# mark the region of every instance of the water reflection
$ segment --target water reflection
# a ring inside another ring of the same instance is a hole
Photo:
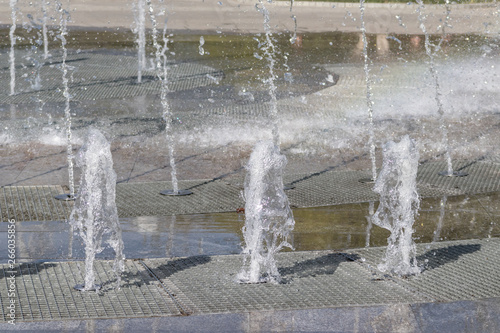
[[[154,251],[155,248],[166,248],[166,257],[174,257],[192,255],[236,254],[241,252],[242,236],[241,232],[244,222],[244,213],[226,213],[204,214],[138,218],[124,221],[128,226],[123,229],[129,238],[135,231],[142,235],[139,248],[152,248],[144,251],[145,256],[150,250],[152,255],[162,256],[159,251]],[[294,214],[296,224],[293,234],[293,245],[297,251],[360,248],[366,246],[385,246],[389,235],[387,231],[376,226],[370,228],[369,217],[379,203],[370,202],[335,206],[295,209]],[[422,199],[420,213],[415,222],[415,237],[417,242],[424,242],[469,239],[500,236],[500,229],[494,222],[500,215],[500,206],[494,203],[500,202],[500,193],[495,194]]]
[[[443,222],[445,214],[445,207],[447,199],[447,196],[443,196],[440,203],[440,213],[438,222],[435,232],[434,230],[434,234],[432,242],[436,242],[440,240],[441,232],[441,231],[443,227]]]
[[[234,213],[201,214],[158,217],[141,217],[121,220],[126,258],[168,257],[166,258],[202,255],[221,255],[241,253],[242,236],[241,232],[244,222],[244,214]],[[338,250],[371,246],[386,246],[389,233],[385,230],[376,226],[370,227],[369,221],[370,211],[376,209],[377,203],[359,203],[355,204],[299,209],[294,209],[296,223],[293,235],[293,245],[297,251],[320,250]],[[500,193],[478,195],[422,199],[420,213],[414,224],[416,242],[423,243],[452,240],[475,239],[490,237],[500,237],[500,228],[496,222],[500,216]],[[18,257],[20,261],[76,259],[85,257],[84,248],[80,241],[75,241],[68,249],[71,239],[68,224],[63,222],[22,222],[17,224]],[[114,258],[112,249],[107,249],[97,257],[104,258]],[[7,227],[0,229],[0,237],[7,238]],[[0,255],[0,263],[7,260],[6,253]]]

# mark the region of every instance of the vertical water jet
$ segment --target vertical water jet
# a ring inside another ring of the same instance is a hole
[[[167,56],[168,46],[169,40],[167,36],[167,19],[164,23],[162,38],[163,46],[158,41],[158,25],[154,9],[151,0],[146,0],[146,5],[147,5],[152,26],[152,31],[153,45],[155,49],[155,59],[156,73],[161,85],[160,97],[162,108],[162,116],[165,122],[165,134],[167,145],[169,159],[169,163],[171,168],[171,177],[173,189],[164,190],[159,193],[163,195],[174,196],[180,196],[193,194],[190,190],[182,189],[181,191],[178,187],[178,183],[175,159],[174,137],[172,131],[172,114],[168,99],[168,94],[169,90]]]
[[[137,82],[140,83],[142,82],[142,72],[146,66],[146,54],[145,47],[146,43],[145,24],[145,0],[138,0],[136,4],[134,4],[134,13],[135,27],[134,31],[137,35],[136,43],[137,47],[138,67]]]
[[[17,0],[10,0],[11,18],[12,22],[11,26],[9,30],[10,46],[9,60],[10,72],[10,95],[15,95],[15,83],[16,79],[15,74],[16,70],[15,69],[15,47],[17,39],[15,35],[15,31],[17,26],[16,22],[17,10],[16,5],[17,7]]]
[[[84,144],[80,149],[77,155],[76,162],[81,171],[81,176],[79,189],[75,204],[70,216],[69,221],[72,227],[81,237],[85,246],[85,284],[75,286],[75,289],[86,291],[97,290],[101,287],[95,284],[95,274],[94,267],[95,255],[103,251],[102,242],[103,238],[106,234],[110,234],[108,242],[116,254],[113,266],[116,277],[116,285],[119,289],[121,278],[121,274],[124,270],[124,262],[122,234],[115,201],[116,195],[116,174],[113,168],[113,162],[109,143],[101,132],[90,127]]]
[[[467,173],[453,170],[448,135],[448,130],[446,126],[444,117],[445,113],[442,101],[442,96],[438,73],[436,69],[435,60],[436,54],[441,50],[441,46],[445,38],[446,34],[445,29],[449,27],[450,15],[451,10],[449,0],[445,0],[446,16],[445,20],[441,27],[442,36],[437,44],[431,43],[430,36],[425,25],[426,17],[424,13],[425,6],[424,5],[423,0],[417,0],[418,8],[417,8],[419,24],[420,28],[426,37],[424,42],[426,53],[429,59],[429,68],[435,89],[435,96],[434,98],[436,103],[439,122],[439,126],[442,136],[442,142],[445,148],[445,153],[447,164],[447,170],[438,173],[439,175],[451,177],[460,177],[467,176]]]
[[[412,237],[415,217],[418,213],[420,202],[416,183],[419,155],[415,142],[406,134],[399,143],[389,142],[383,147],[383,165],[373,190],[380,195],[380,202],[377,210],[373,215],[373,223],[390,231],[386,252],[382,263],[377,266],[380,271],[393,273],[400,276],[416,275],[421,271],[417,264],[415,243]]]
[[[265,41],[260,49],[264,52],[264,56],[268,63],[269,77],[264,81],[268,87],[268,93],[270,97],[270,101],[269,118],[271,122],[273,143],[279,148],[280,144],[279,125],[276,90],[277,88],[275,82],[276,82],[275,65],[276,60],[275,59],[276,50],[272,38],[272,33],[270,23],[270,18],[268,9],[265,6],[262,0],[259,0],[260,7],[256,3],[256,9],[262,14],[264,19],[263,24],[265,35]]]
[[[369,129],[369,137],[368,142],[371,165],[372,178],[368,182],[376,182],[377,177],[376,162],[374,136],[373,108],[372,91],[369,65],[368,48],[365,23],[364,17],[365,7],[365,0],[360,0],[361,26],[363,49],[364,71],[365,75],[366,95],[366,101],[368,113]],[[368,181],[366,180],[362,180],[363,183]]]
[[[64,110],[65,120],[66,136],[67,158],[68,174],[69,194],[64,194],[54,197],[59,200],[75,200],[74,176],[73,155],[72,149],[71,114],[70,104],[71,96],[69,92],[68,65],[66,64],[67,54],[67,50],[66,46],[67,42],[66,38],[67,34],[67,23],[70,19],[69,12],[64,9],[60,1],[56,1],[56,9],[59,14],[59,33],[58,37],[61,41],[62,57],[62,61],[60,66],[62,73],[63,95],[65,99],[65,106]]]
[[[243,267],[237,278],[240,283],[255,283],[268,282],[279,283],[281,279],[275,257],[280,250],[286,247],[293,249],[289,241],[295,223],[288,199],[283,188],[283,170],[286,164],[286,157],[280,154],[280,150],[271,140],[258,142],[255,146],[246,167],[247,173],[245,180],[244,196],[245,202],[245,224],[243,228],[244,245],[243,252],[245,259]]]
[[[41,0],[42,4],[41,8],[43,16],[42,17],[42,32],[43,36],[44,54],[44,59],[48,59],[49,57],[48,44],[49,46],[48,37],[48,33],[47,22],[48,18],[47,11],[47,7],[48,1],[46,0]]]

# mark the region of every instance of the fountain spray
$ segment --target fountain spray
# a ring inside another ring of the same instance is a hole
[[[9,36],[11,44],[9,57],[10,73],[10,95],[15,95],[15,46],[17,38],[14,34],[17,26],[16,23],[17,10],[16,8],[17,4],[17,0],[10,0],[10,4],[12,24],[9,30]]]
[[[382,169],[374,186],[374,191],[380,195],[380,201],[377,211],[373,214],[372,223],[392,232],[388,239],[388,244],[383,262],[377,266],[381,272],[390,272],[402,276],[419,274],[421,270],[417,265],[416,256],[416,247],[412,237],[414,220],[418,212],[420,202],[416,184],[419,155],[415,142],[406,134],[399,143],[389,142],[383,147],[383,162]]]
[[[256,9],[262,14],[264,19],[263,23],[265,34],[265,41],[261,48],[264,53],[265,58],[268,62],[269,76],[265,81],[268,86],[268,91],[270,98],[270,105],[269,116],[272,126],[272,132],[273,142],[278,148],[280,145],[280,139],[278,123],[278,114],[276,90],[277,88],[275,83],[276,79],[276,74],[274,73],[275,63],[275,56],[276,52],[272,37],[269,13],[262,0],[259,0],[260,7],[256,3]]]
[[[372,167],[372,177],[369,181],[363,180],[360,181],[364,182],[375,182],[377,177],[374,136],[373,108],[373,104],[371,82],[369,64],[368,49],[366,31],[364,17],[365,5],[365,0],[360,0],[361,23],[361,27],[363,46],[364,70],[365,74],[366,94],[366,100],[368,112],[369,128],[369,136],[368,143],[370,156]]]
[[[43,36],[44,52],[44,59],[48,59],[49,55],[48,46],[48,38],[47,19],[48,19],[47,12],[47,0],[41,0],[42,5],[41,9],[43,14],[42,21],[42,32]]]
[[[145,31],[145,0],[138,0],[136,5],[134,7],[134,11],[135,29],[134,31],[137,35],[137,41],[136,41],[138,49],[138,74],[137,79],[138,83],[142,83],[142,72],[145,68],[146,64],[146,55],[145,46],[146,42]]]
[[[61,41],[62,57],[61,69],[62,71],[63,95],[65,98],[65,108],[64,112],[65,116],[67,155],[68,171],[69,193],[56,196],[55,198],[59,200],[75,200],[74,177],[73,157],[72,148],[71,117],[70,102],[71,96],[69,92],[68,65],[66,64],[67,54],[67,50],[66,46],[67,42],[66,38],[67,34],[67,23],[70,19],[69,12],[64,9],[60,1],[56,1],[56,8],[60,15],[59,19],[60,23],[59,32],[58,36]]]
[[[453,171],[448,135],[448,131],[444,119],[444,109],[441,98],[441,89],[439,83],[439,79],[435,64],[435,55],[441,50],[441,46],[446,36],[445,31],[446,27],[450,27],[449,20],[450,22],[450,12],[451,12],[449,0],[446,0],[445,4],[446,8],[446,18],[442,26],[442,36],[439,42],[435,44],[430,41],[430,36],[425,26],[426,16],[423,12],[425,7],[422,0],[417,0],[418,8],[417,8],[420,27],[425,36],[425,47],[426,53],[429,58],[429,70],[435,86],[435,98],[439,120],[439,125],[442,135],[442,141],[445,148],[445,152],[447,163],[447,170],[445,171],[439,172],[440,176],[459,177],[467,176],[469,174],[458,171]]]
[[[86,141],[77,154],[76,161],[77,165],[82,171],[79,189],[75,204],[70,216],[69,221],[73,229],[79,233],[85,243],[85,281],[83,285],[76,285],[75,289],[85,291],[97,290],[101,287],[95,284],[95,276],[94,267],[95,255],[103,251],[102,241],[105,234],[110,234],[108,242],[115,252],[115,257],[113,268],[117,279],[116,284],[119,289],[121,280],[121,274],[124,270],[124,262],[122,233],[118,218],[117,210],[115,202],[116,192],[116,174],[113,169],[113,162],[109,143],[101,132],[94,128],[90,128],[87,135]]]
[[[243,234],[245,245],[243,249],[245,260],[242,270],[238,275],[238,281],[242,283],[254,283],[269,282],[278,283],[282,280],[277,267],[275,256],[283,247],[293,248],[289,241],[295,224],[288,200],[283,188],[283,170],[286,164],[286,157],[280,154],[280,150],[272,140],[258,142],[255,146],[247,166],[247,172],[244,191],[245,207],[245,224],[243,228]]]
[[[42,31],[43,27],[37,24],[35,20],[31,14],[26,15],[30,21],[28,28],[28,33],[33,28],[36,32],[37,36],[31,39],[31,51],[26,58],[32,61],[33,70],[32,70],[28,79],[32,90],[37,91],[41,90],[42,87],[40,73],[41,69],[45,62],[41,60],[38,55],[39,54],[38,49],[39,45],[44,42],[42,42]]]
[[[167,59],[168,43],[169,41],[166,33],[167,29],[167,23],[165,20],[162,37],[163,46],[158,41],[158,24],[151,0],[146,0],[146,5],[148,6],[150,19],[152,24],[152,30],[153,44],[155,48],[155,54],[156,74],[161,84],[161,88],[160,97],[163,113],[162,115],[166,125],[165,133],[169,155],[169,161],[171,169],[171,176],[173,188],[172,190],[164,190],[159,193],[163,195],[178,196],[189,195],[193,193],[189,190],[179,190],[175,160],[174,138],[172,132],[171,123],[172,125],[172,115],[168,99],[168,94],[169,90],[168,85],[168,72]]]

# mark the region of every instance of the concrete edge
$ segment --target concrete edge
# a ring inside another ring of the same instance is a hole
[[[12,324],[4,323],[0,324],[0,331],[5,332],[22,331],[67,332],[92,332],[96,331],[119,332],[243,332],[387,332],[450,332],[454,331],[495,332],[500,331],[500,298],[490,298],[471,301],[460,301],[445,303],[421,303],[310,309],[269,311],[258,311],[234,313],[165,317],[109,319],[97,320],[76,320],[20,323]]]

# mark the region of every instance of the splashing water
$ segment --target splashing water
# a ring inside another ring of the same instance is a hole
[[[365,0],[360,0],[361,24],[361,28],[363,44],[364,68],[365,75],[366,93],[366,101],[368,110],[369,130],[369,137],[368,141],[370,157],[372,166],[372,180],[376,182],[377,175],[374,136],[373,109],[372,94],[368,52],[366,32],[364,17],[365,5],[364,7]]]
[[[146,54],[145,47],[146,43],[145,28],[145,0],[138,0],[136,5],[134,3],[134,15],[135,27],[134,31],[137,35],[137,39],[136,41],[138,52],[138,70],[137,79],[138,83],[142,83],[142,72],[146,66]]]
[[[245,262],[242,270],[238,275],[239,282],[246,283],[272,282],[277,284],[282,280],[277,267],[275,256],[279,251],[285,247],[293,249],[292,245],[288,241],[295,224],[292,212],[289,206],[288,199],[283,189],[283,170],[286,164],[286,157],[280,154],[279,149],[271,140],[258,142],[255,146],[247,166],[247,173],[245,181],[244,197],[245,201],[245,224],[243,228]]]
[[[270,98],[270,109],[269,116],[272,126],[272,135],[274,144],[279,147],[280,145],[280,139],[278,123],[278,114],[276,90],[277,88],[275,83],[277,78],[275,72],[275,58],[276,50],[272,38],[269,13],[262,0],[259,0],[260,7],[256,3],[256,8],[263,16],[264,20],[263,24],[265,33],[265,40],[260,49],[264,52],[265,57],[268,62],[269,76],[265,81],[268,86],[268,91]]]
[[[382,263],[377,266],[381,272],[390,272],[402,276],[414,275],[420,273],[420,269],[417,265],[415,244],[412,237],[414,220],[419,208],[419,197],[417,191],[416,183],[419,155],[415,142],[407,135],[398,143],[390,142],[385,145],[383,151],[383,166],[373,190],[380,195],[380,204],[372,219],[373,223],[390,231],[386,253]]]
[[[156,74],[161,83],[161,88],[160,97],[163,113],[163,118],[166,124],[165,132],[169,156],[169,161],[171,169],[172,188],[172,194],[176,195],[181,193],[179,190],[175,160],[174,139],[171,128],[172,120],[172,116],[167,96],[169,91],[168,84],[168,69],[167,62],[168,40],[166,32],[167,30],[167,24],[165,20],[162,37],[163,45],[158,42],[158,24],[156,18],[154,9],[150,0],[146,1],[149,11],[150,19],[153,27],[152,31],[153,39],[153,44],[155,48],[155,52]]]
[[[15,46],[17,38],[14,34],[17,26],[16,24],[17,8],[16,10],[17,0],[10,0],[10,4],[12,24],[9,30],[9,36],[11,44],[9,57],[10,75],[10,95],[15,95]]]
[[[32,62],[32,69],[30,72],[29,78],[27,79],[30,83],[30,86],[33,91],[39,91],[42,87],[40,73],[41,69],[44,64],[44,61],[40,59],[38,50],[39,46],[43,43],[42,38],[42,34],[43,26],[39,26],[31,14],[28,14],[27,17],[30,21],[26,28],[29,33],[33,28],[36,32],[37,36],[30,40],[31,44],[30,51],[25,57],[25,59]]]
[[[62,6],[61,1],[56,1],[56,8],[60,15],[59,20],[60,25],[58,38],[61,40],[62,58],[61,69],[63,73],[62,77],[63,89],[63,95],[65,98],[65,108],[64,112],[65,116],[67,153],[68,173],[69,191],[70,189],[69,197],[73,198],[75,193],[74,184],[74,178],[72,144],[71,122],[70,97],[69,90],[68,67],[66,63],[67,55],[67,50],[66,46],[67,42],[66,38],[67,34],[67,23],[70,19],[69,14]]]
[[[442,32],[442,36],[440,40],[437,44],[433,44],[430,40],[430,36],[425,26],[426,16],[423,11],[425,7],[422,0],[417,0],[418,7],[417,10],[420,27],[425,36],[425,42],[424,42],[426,53],[429,58],[429,71],[434,82],[435,92],[435,99],[439,120],[439,125],[442,135],[442,141],[445,148],[445,154],[447,162],[447,168],[446,175],[451,176],[454,174],[452,165],[450,149],[448,137],[448,131],[444,121],[444,109],[442,101],[442,95],[439,83],[439,79],[435,64],[435,55],[441,50],[441,46],[446,37],[445,28],[450,27],[449,23],[450,19],[450,12],[451,12],[449,0],[446,0],[445,4],[446,12],[446,18],[441,28]]]
[[[41,0],[42,4],[41,10],[43,15],[42,20],[42,32],[43,36],[44,54],[44,59],[48,59],[49,57],[48,44],[49,44],[48,39],[48,33],[47,22],[48,18],[47,11],[47,1],[45,0]]]
[[[113,268],[117,279],[116,286],[120,286],[121,278],[120,274],[124,271],[124,262],[122,233],[118,218],[117,210],[115,202],[116,174],[113,169],[113,162],[109,143],[101,132],[94,128],[90,128],[87,135],[86,141],[77,154],[76,162],[81,171],[80,185],[74,206],[69,219],[72,228],[79,233],[85,243],[85,281],[83,286],[78,285],[74,288],[86,291],[100,289],[95,284],[94,262],[96,254],[103,251],[102,242],[104,234],[110,234],[108,242],[115,252],[115,257]]]

